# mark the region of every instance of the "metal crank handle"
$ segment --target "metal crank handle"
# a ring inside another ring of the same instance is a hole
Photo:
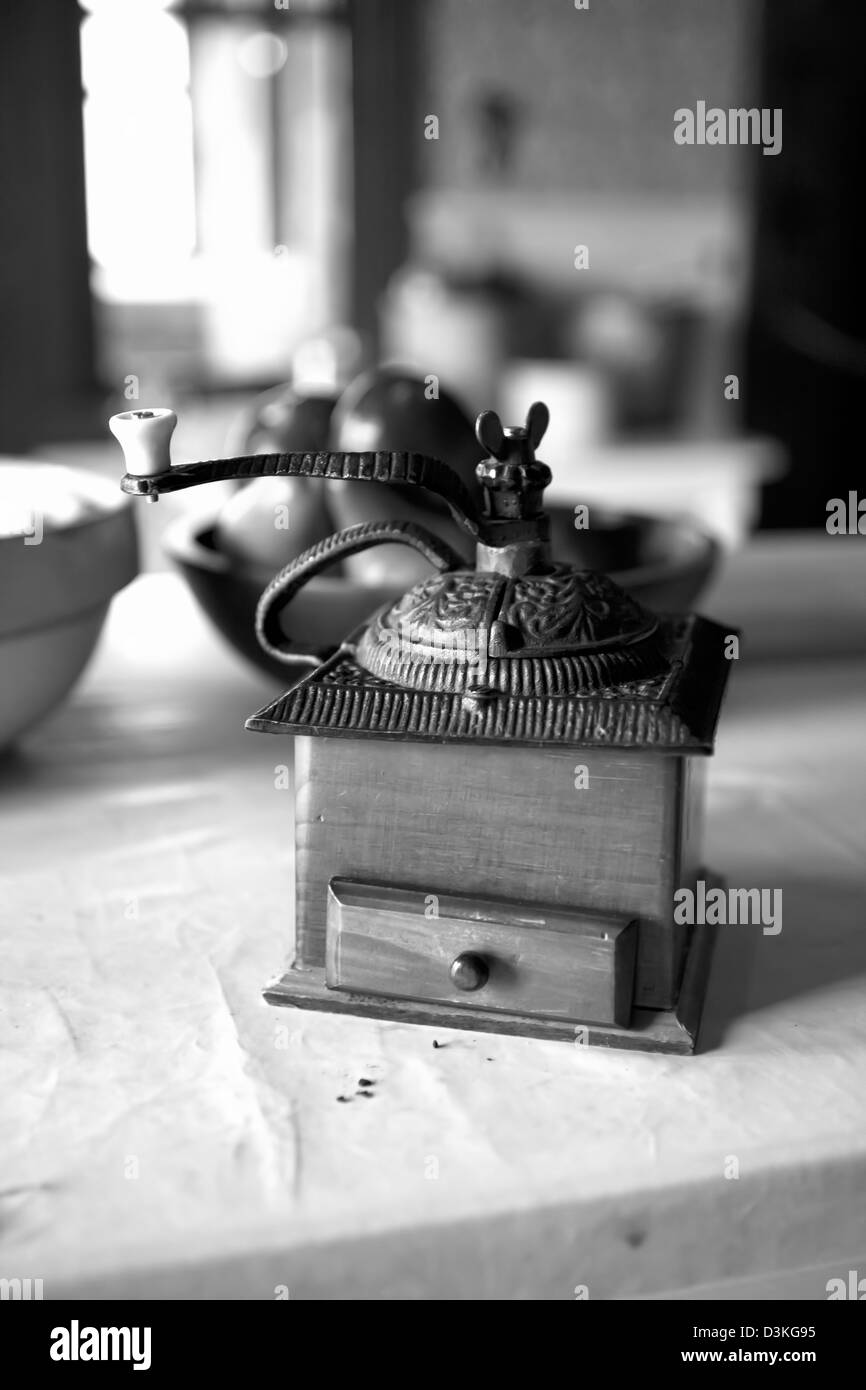
[[[382,521],[359,524],[328,536],[291,561],[268,585],[258,602],[255,627],[259,646],[273,658],[284,663],[300,662],[316,666],[333,654],[333,647],[307,651],[293,647],[280,622],[280,616],[305,584],[317,573],[343,558],[380,544],[401,543],[415,548],[440,572],[461,568],[464,561],[448,544],[422,527],[410,522]]]
[[[173,411],[163,408],[130,410],[113,416],[108,425],[123,449],[127,470],[120,483],[123,491],[156,502],[160,495],[215,481],[278,476],[381,483],[420,487],[436,494],[446,502],[457,524],[476,540],[480,530],[480,510],[477,498],[449,465],[433,457],[414,452],[299,452],[260,454],[171,466],[170,440],[178,419]]]

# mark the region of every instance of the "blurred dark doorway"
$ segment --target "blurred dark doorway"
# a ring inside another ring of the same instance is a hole
[[[764,13],[762,105],[783,110],[784,134],[782,154],[757,160],[757,232],[752,315],[748,343],[746,419],[750,428],[782,439],[790,456],[790,473],[765,491],[762,525],[772,527],[823,526],[827,500],[855,488],[862,474],[860,427],[866,370],[866,317],[864,313],[862,164],[866,135],[866,106],[863,101],[863,55],[866,50],[866,8],[857,0],[829,6],[815,0],[767,0]]]
[[[0,219],[0,452],[13,453],[26,449],[36,437],[47,440],[89,432],[95,420],[91,310],[85,212],[82,127],[80,119],[69,119],[82,106],[79,43],[80,11],[70,0],[5,0],[0,21],[0,185],[4,191]]]

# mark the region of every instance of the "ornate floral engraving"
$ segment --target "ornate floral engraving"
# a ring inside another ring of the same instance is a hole
[[[496,575],[471,571],[461,571],[435,575],[415,586],[383,616],[382,627],[397,628],[410,640],[422,642],[432,633],[439,634],[456,633],[466,629],[476,630],[488,625],[492,608],[503,587],[503,579]]]
[[[603,575],[558,567],[550,574],[539,576],[523,576],[511,582],[503,607],[502,616],[505,622],[522,633],[525,647],[564,645],[575,647],[596,645],[602,642],[627,641],[653,630],[656,622],[633,599]]]

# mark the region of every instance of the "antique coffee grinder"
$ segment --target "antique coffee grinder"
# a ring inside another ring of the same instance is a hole
[[[389,484],[435,492],[477,545],[474,569],[433,533],[410,521],[365,522],[329,536],[294,559],[270,583],[259,601],[255,627],[262,647],[279,660],[310,665],[310,673],[246,722],[248,729],[295,737],[296,910],[293,965],[265,994],[271,1003],[445,1026],[654,1050],[693,1052],[709,968],[713,927],[675,922],[674,893],[701,878],[702,762],[710,752],[729,667],[722,628],[695,615],[659,617],[647,611],[604,575],[555,563],[541,497],[551,471],[534,456],[549,419],[545,405],[535,404],[522,428],[504,429],[492,411],[479,416],[476,433],[484,454],[471,488],[442,460],[410,452],[266,454],[172,467],[167,446],[176,419],[170,410],[130,410],[110,421],[127,454],[123,490],[146,499],[215,480],[279,475]],[[431,575],[376,613],[335,650],[297,650],[292,641],[292,601],[311,576],[348,554],[395,541],[413,547],[430,562]]]

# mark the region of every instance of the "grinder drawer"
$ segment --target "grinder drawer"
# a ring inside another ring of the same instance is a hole
[[[444,1003],[449,1005],[587,1023],[628,1026],[631,1013],[638,923],[612,914],[522,904],[513,901],[439,894],[334,878],[329,882],[326,936],[326,983],[332,990]]]

